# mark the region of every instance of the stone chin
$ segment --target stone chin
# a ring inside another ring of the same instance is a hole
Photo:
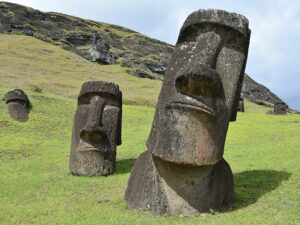
[[[202,112],[199,112],[193,109],[181,108],[183,109],[167,109],[162,132],[158,136],[152,152],[153,156],[162,160],[182,165],[184,164],[192,166],[196,166],[213,165],[222,159],[223,151],[223,143],[218,139],[217,135],[211,135],[214,131],[214,129],[219,129],[211,122],[212,118]],[[172,117],[168,115],[172,113]]]
[[[152,138],[151,143],[155,140],[153,145],[152,155],[157,158],[174,164],[196,166],[196,167],[208,165],[213,165],[222,160],[225,139],[227,126],[225,122],[221,124],[219,121],[223,119],[224,121],[224,116],[219,116],[220,106],[209,107],[198,101],[192,101],[190,97],[182,97],[180,101],[174,101],[173,97],[164,107],[165,109],[159,118],[162,122],[161,131],[156,133],[156,138]]]

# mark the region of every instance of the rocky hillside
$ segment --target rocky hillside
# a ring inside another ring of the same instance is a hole
[[[52,44],[60,46],[65,49],[73,52],[89,60],[103,65],[112,64],[118,64],[123,67],[127,67],[127,73],[137,77],[162,80],[173,50],[173,46],[169,44],[150,38],[139,33],[126,28],[114,25],[92,21],[58,13],[49,12],[45,13],[31,8],[15,4],[4,2],[0,2],[0,33],[18,34],[32,36]],[[245,77],[242,92],[250,101],[272,107],[276,101],[282,101],[279,97],[274,94],[267,88],[256,82],[247,75]]]

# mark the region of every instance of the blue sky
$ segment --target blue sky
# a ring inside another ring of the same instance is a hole
[[[300,0],[186,0],[74,0],[12,0],[12,2],[29,6],[42,11],[51,11],[60,12],[76,16],[119,25],[127,27],[154,38],[173,44],[176,42],[179,30],[187,15],[196,10],[203,8],[216,8],[239,13],[245,15],[249,20],[252,33],[246,71],[252,78],[268,87],[272,91],[289,104],[291,108],[300,110]]]

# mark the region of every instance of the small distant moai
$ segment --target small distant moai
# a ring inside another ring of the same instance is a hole
[[[276,103],[275,101],[274,108],[274,114],[279,115],[283,115],[287,114],[287,111],[288,107],[285,103],[281,101],[277,101]]]
[[[182,27],[169,65],[163,83],[157,105],[151,132],[147,142],[147,150],[139,156],[134,165],[125,195],[125,199],[129,209],[146,210],[159,214],[189,214],[207,211],[211,209],[218,209],[229,204],[233,201],[233,192],[234,186],[233,175],[230,167],[223,157],[224,145],[229,122],[236,120],[237,106],[239,100],[247,57],[250,35],[247,19],[241,15],[220,10],[209,9],[197,11],[189,15]]]
[[[27,95],[26,94],[23,90],[19,89],[16,89],[7,93],[6,93],[3,99],[5,102],[7,106],[8,111],[11,118],[15,120],[20,122],[24,122],[28,121],[29,117],[30,107],[30,102]]]
[[[80,176],[104,176],[112,174],[115,170],[116,160],[116,146],[121,144],[121,130],[122,108],[122,94],[117,84],[101,81],[91,81],[83,84],[78,98],[78,105],[74,119],[69,169],[72,174]]]
[[[237,110],[239,112],[244,112],[245,111],[244,108],[244,98],[242,93],[240,96],[238,105]]]

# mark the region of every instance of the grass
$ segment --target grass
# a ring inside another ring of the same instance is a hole
[[[145,143],[150,130],[154,111],[153,107],[125,105],[123,116],[123,144],[118,148],[117,165],[117,171],[115,175],[107,177],[77,177],[70,174],[68,167],[71,135],[72,119],[76,106],[76,101],[66,97],[43,93],[29,92],[33,108],[30,114],[30,120],[26,123],[19,123],[11,120],[6,112],[5,105],[0,105],[0,224],[178,224],[300,224],[300,184],[299,151],[300,115],[275,116],[267,114],[265,108],[246,102],[246,113],[239,113],[237,122],[231,124],[228,135],[225,150],[225,156],[234,171],[235,183],[235,201],[231,208],[223,212],[212,212],[190,217],[179,217],[157,216],[144,212],[134,212],[127,210],[123,197],[129,175],[135,159],[145,148]],[[0,88],[1,97],[8,89]]]
[[[33,106],[28,123],[19,123],[10,119],[3,102],[0,105],[0,225],[17,224],[67,224],[78,225],[107,224],[149,225],[158,224],[198,224],[228,225],[233,224],[282,224],[295,225],[300,224],[300,169],[299,165],[300,151],[300,115],[292,114],[285,116],[278,116],[266,113],[269,109],[246,101],[244,113],[238,113],[237,121],[231,124],[228,132],[224,156],[231,166],[234,173],[235,185],[235,203],[222,212],[214,211],[196,216],[158,216],[145,212],[129,211],[123,199],[127,183],[135,158],[145,150],[145,145],[153,119],[154,109],[161,82],[135,78],[125,74],[124,69],[117,66],[98,66],[58,47],[37,40],[33,38],[15,35],[0,35],[0,96],[15,87],[23,88],[29,96]],[[108,177],[77,177],[70,174],[68,167],[73,117],[76,109],[76,97],[83,82],[95,79],[102,79],[119,83],[124,96],[122,142],[118,149],[116,174]]]
[[[57,46],[52,45],[31,37],[19,35],[8,35],[0,34],[0,86],[13,88],[20,87],[25,91],[29,91],[38,86],[44,92],[75,98],[78,94],[82,83],[89,80],[103,80],[118,83],[123,94],[124,103],[129,104],[155,106],[157,97],[161,86],[161,81],[137,78],[129,75],[126,72],[127,68],[120,67],[119,65],[113,65],[101,66],[95,63],[90,62],[79,56],[71,52],[66,51]]]

